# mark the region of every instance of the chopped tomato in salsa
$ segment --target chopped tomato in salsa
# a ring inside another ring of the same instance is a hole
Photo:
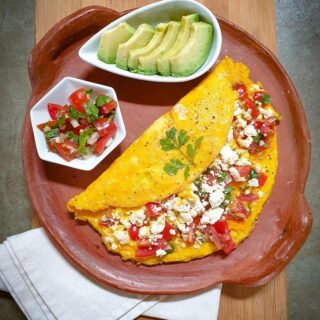
[[[117,129],[114,121],[115,110],[117,106],[117,102],[105,95],[98,96],[95,101],[91,98],[92,89],[88,90],[81,88],[72,93],[68,99],[69,105],[61,105],[52,103],[48,103],[47,107],[51,120],[37,126],[44,134],[50,152],[55,152],[68,162],[76,158],[87,158],[94,154],[100,155],[110,143],[112,138],[116,135]]]

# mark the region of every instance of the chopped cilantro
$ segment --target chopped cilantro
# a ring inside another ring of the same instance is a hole
[[[69,107],[69,116],[70,114],[71,118],[76,119],[83,118],[85,117],[85,113],[78,112],[71,104]]]
[[[85,93],[90,95],[92,92],[93,91],[91,87],[90,89],[86,90],[85,89]]]
[[[106,102],[107,103],[111,101],[111,98],[107,96],[103,95],[101,95],[97,97],[96,102],[96,106],[99,107],[103,106]]]
[[[77,143],[79,142],[79,136],[74,133],[75,132],[69,131],[65,133],[67,134],[66,135],[68,139],[73,141]]]
[[[79,141],[79,145],[78,150],[79,154],[83,155],[87,154],[86,147],[86,143],[90,135],[94,129],[92,128],[84,131],[82,131],[80,132]]]
[[[45,137],[48,139],[52,139],[59,136],[60,134],[59,129],[57,128],[53,128],[55,129],[52,129],[46,133],[45,132]]]
[[[96,105],[90,101],[84,105],[84,108],[86,113],[89,117],[91,122],[96,121],[98,118],[99,114],[99,110]]]
[[[266,94],[264,94],[261,99],[261,101],[263,104],[267,104],[266,105],[271,103],[271,100],[270,95]]]
[[[226,172],[222,172],[219,176],[218,178],[218,182],[223,182],[227,176],[227,173]]]
[[[253,142],[258,143],[263,137],[263,136],[260,132],[259,134],[253,137]]]
[[[249,175],[249,180],[252,179],[256,178],[257,179],[259,175],[258,174],[254,169],[251,169]]]

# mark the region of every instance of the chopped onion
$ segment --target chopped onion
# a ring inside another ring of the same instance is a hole
[[[106,147],[108,147],[113,143],[114,139],[112,138],[110,138],[106,145]]]
[[[77,119],[71,119],[71,121],[70,122],[73,127],[76,128],[79,126],[79,123]]]
[[[66,137],[66,135],[62,133],[60,133],[59,139],[59,143],[63,143]]]
[[[87,144],[91,145],[95,143],[96,143],[100,136],[98,132],[94,131],[96,132],[93,132],[90,136],[87,141]]]
[[[50,131],[52,129],[50,127],[46,125],[43,129],[44,132],[46,133]]]

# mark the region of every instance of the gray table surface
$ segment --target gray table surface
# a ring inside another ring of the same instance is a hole
[[[320,118],[319,114],[320,104],[317,95],[320,91],[320,0],[279,0],[276,1],[278,49],[278,55],[282,63],[291,77],[297,88],[305,109],[311,132],[312,146],[312,157],[311,168],[306,192],[314,217],[314,223],[310,236],[303,247],[287,268],[288,290],[288,319],[320,319],[320,301],[319,297],[320,281],[319,267],[320,263],[320,220],[319,216],[320,204]],[[1,79],[0,94],[1,98],[0,129],[1,154],[0,161],[1,174],[0,185],[0,244],[6,237],[31,229],[31,208],[26,191],[21,159],[21,143],[22,125],[25,107],[30,94],[30,87],[27,71],[27,60],[30,52],[35,42],[35,26],[34,22],[35,4],[32,0],[21,1],[17,0],[1,0],[0,13],[0,38],[1,48],[0,53]],[[25,319],[18,307],[8,294],[0,292],[0,320]]]

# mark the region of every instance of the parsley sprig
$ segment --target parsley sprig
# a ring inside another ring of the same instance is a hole
[[[172,176],[176,175],[179,170],[184,169],[184,176],[186,180],[190,175],[190,166],[195,164],[194,159],[204,137],[199,137],[193,144],[191,143],[187,144],[190,138],[185,130],[181,130],[177,131],[175,127],[174,127],[167,131],[166,132],[166,137],[159,140],[162,150],[166,151],[177,150],[182,154],[186,161],[184,162],[178,159],[170,159],[170,162],[166,163],[163,169],[168,175]],[[182,151],[182,147],[186,145],[186,151]]]

